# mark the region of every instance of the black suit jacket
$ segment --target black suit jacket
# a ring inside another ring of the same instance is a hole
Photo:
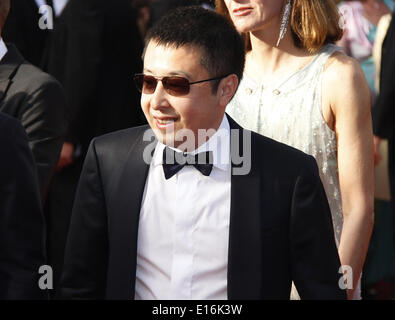
[[[66,103],[63,91],[59,83],[50,76],[27,62],[13,45],[7,45],[8,49],[7,53],[0,62],[0,111],[8,114],[20,120],[26,131],[31,149],[36,163],[41,194],[44,200],[45,194],[57,163],[67,126]]]
[[[66,139],[70,142],[81,144],[83,153],[87,151],[90,142],[94,137],[118,130],[147,123],[141,115],[139,99],[140,95],[133,82],[133,75],[142,71],[142,43],[136,22],[136,18],[130,0],[69,0],[67,5],[62,15],[56,22],[55,28],[51,38],[51,46],[45,70],[61,82],[65,89],[68,104],[72,111],[69,131]]]
[[[392,140],[395,130],[395,54],[395,19],[393,15],[392,20],[385,39],[383,43],[380,77],[380,93],[372,110],[373,120],[373,128],[375,135]]]
[[[252,165],[249,175],[231,175],[231,201],[228,270],[228,299],[289,299],[292,279],[295,283],[302,299],[345,299],[345,292],[338,287],[340,263],[335,242],[330,211],[314,159],[299,151],[259,135],[252,133]],[[149,142],[143,142],[143,134],[149,127],[145,126],[113,133],[93,140],[88,153],[78,188],[66,250],[64,270],[61,283],[62,296],[66,298],[121,299],[134,299],[138,226],[142,198],[149,167],[143,160],[143,152]],[[230,119],[230,128],[244,132],[234,121]]]
[[[7,299],[28,299],[45,298],[45,291],[40,290],[38,286],[38,275],[39,267],[45,264],[44,243],[44,225],[39,193],[36,170],[31,152],[29,148],[26,135],[23,128],[18,121],[0,112],[0,147],[2,151],[0,158],[0,277],[0,300]]]

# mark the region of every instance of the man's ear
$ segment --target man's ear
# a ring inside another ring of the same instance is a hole
[[[219,100],[219,105],[225,109],[227,105],[233,97],[237,90],[238,86],[239,83],[238,78],[235,74],[231,74],[220,81],[217,92],[217,96]]]

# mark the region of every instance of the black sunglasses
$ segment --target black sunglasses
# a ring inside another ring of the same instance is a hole
[[[177,76],[170,76],[161,78],[150,75],[140,74],[135,74],[134,79],[135,83],[139,91],[145,94],[150,94],[154,93],[157,85],[158,81],[161,81],[163,86],[167,93],[173,96],[180,96],[187,95],[190,90],[190,85],[205,82],[222,79],[228,75],[197,81],[193,82],[189,82],[189,80],[183,77]]]

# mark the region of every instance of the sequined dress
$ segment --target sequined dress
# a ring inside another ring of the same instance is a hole
[[[320,176],[326,193],[331,211],[336,242],[339,245],[343,221],[342,214],[341,198],[339,184],[337,158],[337,141],[335,132],[329,128],[322,115],[321,88],[324,67],[329,57],[335,52],[342,49],[329,43],[303,68],[285,79],[266,86],[255,82],[245,74],[234,97],[228,106],[226,112],[241,125],[245,128],[296,148],[314,157],[318,164]]]

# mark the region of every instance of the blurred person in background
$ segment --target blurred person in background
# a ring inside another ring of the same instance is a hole
[[[147,31],[150,27],[164,15],[169,11],[178,7],[194,5],[200,5],[207,9],[214,9],[215,5],[215,0],[133,0],[133,6],[137,13],[137,23],[143,40]]]
[[[339,9],[342,14],[343,18],[344,33],[342,39],[336,43],[343,48],[346,54],[358,60],[366,77],[371,93],[373,103],[377,93],[375,85],[375,79],[376,73],[372,54],[377,30],[377,26],[380,20],[383,16],[391,13],[395,8],[395,4],[393,0],[365,0],[361,1],[354,0],[350,1],[344,1],[339,4]]]
[[[151,10],[150,19],[148,24],[148,28],[152,27],[160,18],[173,9],[185,6],[198,5],[200,4],[200,0],[151,0]]]
[[[391,0],[366,0],[362,1],[343,1],[338,5],[343,17],[344,36],[338,43],[348,55],[359,61],[368,83],[373,106],[378,94],[378,79],[380,72],[378,58],[383,39],[389,24],[391,13],[395,8],[395,2]],[[390,293],[388,280],[395,276],[395,254],[392,241],[388,241],[394,232],[393,228],[388,181],[388,170],[385,162],[379,164],[381,157],[386,159],[387,149],[387,142],[382,144],[379,151],[378,137],[374,138],[375,151],[375,222],[362,279],[364,295],[367,299],[388,299]]]
[[[57,298],[57,283],[62,269],[65,243],[74,199],[75,191],[89,143],[95,137],[113,131],[129,127],[138,126],[146,122],[139,106],[140,94],[133,84],[133,75],[142,71],[142,57],[143,42],[136,21],[136,13],[131,0],[69,0],[61,17],[57,20],[51,36],[51,43],[46,63],[46,70],[58,79],[64,86],[71,115],[70,124],[55,177],[52,183],[45,208],[48,225],[48,259],[54,270],[54,288],[52,297]]]
[[[151,12],[151,0],[133,0],[132,5],[136,13],[137,17],[137,23],[140,33],[141,39],[144,39],[147,32],[148,26],[150,20]]]
[[[49,187],[57,166],[68,124],[66,103],[66,99],[63,90],[58,82],[51,76],[26,61],[13,44],[6,43],[0,38],[0,111],[12,116],[20,121],[26,132],[35,163],[34,167],[37,172],[40,196],[43,205],[47,200]],[[9,195],[10,186],[2,191],[0,195],[9,197],[8,203],[4,202],[0,210],[13,210],[8,208],[12,201],[19,202],[20,210],[28,210],[27,206],[31,206],[32,214],[38,219],[36,204],[30,201],[35,194],[31,189],[30,173],[26,172],[25,181],[13,182],[13,198]],[[33,221],[32,217],[28,216],[24,220],[25,225],[21,228],[21,232],[25,232],[24,238],[29,239],[31,234],[37,231],[36,228],[43,228],[42,221]],[[5,24],[10,7],[10,0],[0,0],[0,29]],[[12,219],[20,222],[21,217],[8,217],[13,225],[4,224],[4,228],[11,232],[13,227],[19,227]],[[30,258],[21,256],[19,251],[15,251],[19,258],[27,259],[23,262],[28,264]],[[36,263],[27,268],[21,264],[27,270],[25,275],[29,277],[30,268],[36,268]],[[38,240],[31,239],[31,244],[27,244],[27,249],[36,245]],[[40,241],[44,241],[44,235],[49,233],[40,230]],[[1,233],[7,241],[10,241],[8,234]],[[11,149],[4,146],[7,157]],[[6,187],[6,179],[2,179],[2,187]],[[18,170],[24,171],[23,163]],[[26,193],[23,198],[20,193]],[[18,159],[13,159],[17,163]],[[29,213],[24,211],[24,215]],[[20,245],[15,241],[15,245]]]
[[[9,16],[3,30],[3,37],[6,42],[13,42],[27,61],[38,67],[44,67],[46,53],[49,45],[51,29],[46,28],[54,25],[58,19],[60,19],[69,0],[12,0],[12,4]],[[40,13],[40,8],[46,5],[51,7],[51,12],[43,11]],[[40,27],[40,20],[44,22],[45,27]],[[51,22],[47,20],[49,18],[53,20]],[[46,19],[43,19],[45,14]]]
[[[28,137],[29,142],[36,164],[42,201],[44,203],[51,179],[55,171],[67,127],[66,111],[66,102],[63,90],[58,82],[52,77],[26,61],[13,44],[5,43],[1,37],[0,42],[0,111],[8,114],[18,119],[23,125]],[[10,0],[0,0],[0,35],[6,21],[10,6]]]
[[[38,284],[40,267],[45,264],[44,233],[45,235],[43,216],[35,164],[24,129],[18,120],[0,112],[0,146],[4,151],[0,158],[0,278],[0,300],[8,300],[43,299],[47,298],[47,292],[40,289]]]
[[[393,16],[390,25],[382,47],[382,51],[380,79],[380,92],[376,102],[372,110],[373,114],[373,127],[377,143],[379,146],[381,139],[388,139],[388,167],[391,195],[391,212],[382,210],[379,217],[382,220],[380,234],[380,239],[383,245],[377,249],[382,251],[376,254],[381,258],[375,266],[376,270],[381,271],[380,276],[380,281],[372,288],[377,298],[386,299],[395,299],[395,230],[395,150],[394,138],[395,134],[395,89],[394,85],[395,81],[395,21]]]

